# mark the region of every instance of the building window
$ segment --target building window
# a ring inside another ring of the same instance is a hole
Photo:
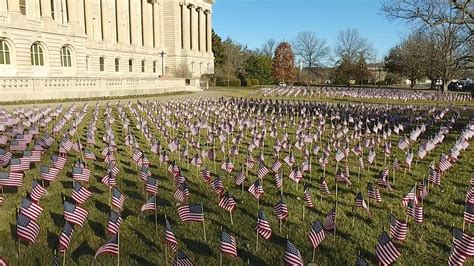
[[[144,73],[145,71],[145,64],[146,64],[145,60],[142,60],[141,63],[141,72]]]
[[[50,3],[51,7],[51,14],[53,21],[55,18],[55,11],[54,0],[52,0],[50,1],[51,5]]]
[[[86,71],[90,71],[90,57],[88,54],[86,57]]]
[[[100,71],[103,72],[105,71],[105,57],[100,57],[99,59],[99,63]]]
[[[134,60],[130,59],[128,64],[129,66],[129,72],[133,72],[133,61]]]
[[[115,72],[119,72],[120,70],[120,60],[121,59],[117,58],[115,60]]]
[[[0,39],[0,65],[9,65],[10,63],[10,51],[9,47],[5,41],[1,41]]]
[[[157,69],[157,61],[153,61],[153,73],[156,73]]]
[[[26,0],[19,0],[19,6],[21,14],[26,15]]]
[[[43,48],[37,43],[36,43],[31,46],[31,65],[36,66],[44,66],[44,57]]]
[[[72,67],[72,57],[70,48],[66,46],[63,46],[60,51],[61,62],[61,66],[64,67]]]

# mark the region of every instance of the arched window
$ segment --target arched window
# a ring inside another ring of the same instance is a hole
[[[146,69],[145,68],[146,63],[145,60],[142,60],[141,63],[141,72],[144,73]]]
[[[9,47],[5,41],[0,40],[0,65],[9,64],[10,64],[10,51]]]
[[[100,57],[99,59],[99,63],[100,71],[103,72],[105,71],[105,57]]]
[[[121,59],[117,58],[115,60],[115,72],[119,72],[120,70],[120,60]]]
[[[60,51],[61,63],[61,67],[72,67],[72,56],[70,48],[67,46],[63,46]]]
[[[31,47],[31,65],[34,66],[44,66],[44,56],[43,49],[40,44],[36,43],[34,43]]]
[[[129,67],[129,72],[133,72],[133,60],[131,59],[130,58],[128,63]]]

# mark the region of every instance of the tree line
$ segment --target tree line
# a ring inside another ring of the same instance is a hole
[[[469,0],[416,0],[382,0],[382,11],[389,19],[406,21],[413,28],[412,32],[393,47],[383,59],[377,62],[375,50],[369,41],[359,33],[357,29],[349,28],[339,32],[334,47],[330,47],[326,40],[320,38],[313,32],[299,32],[294,40],[278,42],[273,39],[266,40],[260,49],[251,49],[229,38],[224,40],[213,31],[212,35],[213,51],[215,58],[215,73],[212,77],[212,83],[222,86],[243,86],[277,84],[281,83],[306,85],[329,82],[340,84],[365,84],[381,80],[376,71],[385,71],[384,84],[395,83],[403,79],[408,79],[413,87],[421,79],[431,79],[433,88],[435,80],[442,80],[442,90],[446,92],[449,81],[457,77],[464,71],[473,69],[474,64],[473,5]]]

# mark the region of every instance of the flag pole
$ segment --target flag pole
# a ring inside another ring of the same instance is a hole
[[[164,240],[165,242],[164,248],[165,250],[165,260],[167,266],[168,264],[168,254],[167,250],[168,250],[167,246],[166,239]],[[165,220],[167,219],[167,215],[165,213]]]
[[[67,250],[65,250],[63,256],[63,266],[67,265],[66,264],[66,254]],[[56,254],[56,249],[55,251],[55,256]]]
[[[315,260],[315,252],[316,248],[314,247],[313,246],[312,257],[312,261],[314,264]]]
[[[204,242],[207,242],[206,235],[205,221],[204,216],[204,210],[202,202],[201,204],[203,216],[203,230],[204,238]]]
[[[302,219],[304,222],[305,216],[305,205],[303,201],[302,208]]]
[[[120,231],[118,231],[117,234],[118,250],[117,258],[118,257],[117,265],[120,266]]]
[[[279,219],[279,230],[281,234],[282,228],[282,219]]]
[[[219,253],[220,255],[220,266],[224,265],[223,264],[222,251],[221,249]],[[222,235],[222,224],[220,227],[221,233]]]
[[[158,228],[157,217],[157,205],[156,201],[157,195],[155,192],[154,200],[155,206],[154,210],[155,216],[155,231],[158,232]]]

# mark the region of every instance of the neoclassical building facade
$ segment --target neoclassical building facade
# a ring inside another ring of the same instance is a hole
[[[45,94],[51,93],[51,88],[57,87],[63,98],[85,97],[81,94],[69,96],[67,91],[80,91],[85,89],[92,91],[87,96],[105,96],[99,90],[109,90],[108,96],[121,95],[129,93],[121,89],[132,88],[140,91],[143,87],[156,88],[172,88],[176,90],[181,84],[188,86],[199,86],[192,83],[204,74],[214,73],[212,46],[212,6],[215,0],[0,0],[0,95],[5,99],[14,97],[5,92],[21,87],[37,89],[41,94],[42,87],[50,87]],[[191,73],[192,79],[186,81],[182,78],[185,72]],[[160,92],[146,90],[141,93],[151,93]],[[45,95],[35,98],[52,98]],[[95,92],[94,87],[98,87],[99,93]]]

